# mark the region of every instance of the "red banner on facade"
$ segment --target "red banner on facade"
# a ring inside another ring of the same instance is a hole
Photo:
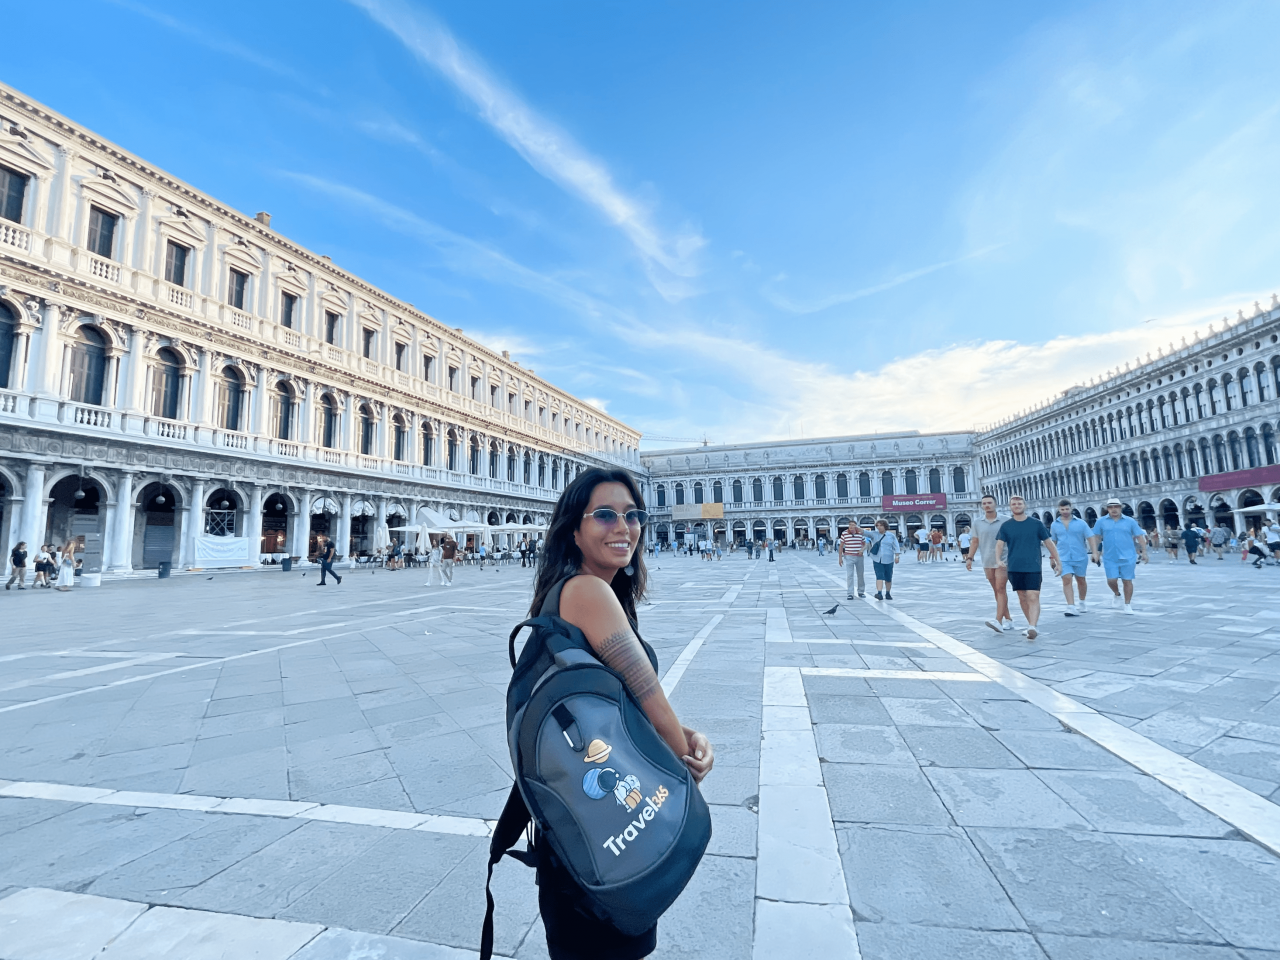
[[[1213,492],[1276,483],[1280,483],[1280,464],[1200,477],[1197,488],[1202,492]]]
[[[947,505],[946,495],[941,493],[933,494],[919,494],[887,495],[882,496],[882,513],[895,513],[919,510],[940,509],[945,509]]]

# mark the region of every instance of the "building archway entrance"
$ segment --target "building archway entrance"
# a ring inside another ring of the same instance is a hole
[[[1186,522],[1189,526],[1193,524],[1203,529],[1207,527],[1207,523],[1204,509],[1202,505],[1195,501],[1191,500],[1184,504],[1183,513]]]
[[[76,475],[61,478],[51,489],[46,528],[46,540],[58,547],[70,540],[76,540],[77,555],[83,560],[82,571],[87,574],[100,574],[102,569],[105,491],[94,479]],[[37,545],[28,544],[29,555],[34,552]]]
[[[776,520],[773,525],[772,537],[781,547],[787,543],[787,528],[785,520]]]
[[[1159,507],[1162,525],[1166,528],[1171,527],[1178,529],[1181,524],[1177,507],[1175,503],[1170,499],[1161,500]]]
[[[764,520],[758,520],[753,523],[752,532],[752,538],[758,542],[763,542],[767,537],[767,529]]]
[[[181,532],[181,516],[178,512],[178,496],[173,487],[162,482],[153,482],[145,487],[139,495],[132,565],[136,568],[156,570],[161,562],[175,563],[177,549]]]
[[[206,502],[204,535],[212,536],[235,537],[243,523],[239,496],[232,490],[220,487],[207,497]]]
[[[1228,504],[1225,503],[1221,496],[1215,496],[1211,503],[1214,525],[1225,524],[1233,533],[1237,532],[1236,527],[1235,516]]]
[[[288,524],[291,511],[289,500],[282,494],[274,493],[264,502],[262,517],[260,553],[285,556],[288,549]]]
[[[747,530],[745,521],[734,521],[732,528],[733,542],[740,544],[745,543]]]
[[[337,517],[340,509],[335,501],[328,497],[320,497],[312,504],[309,517],[308,559],[314,562],[320,551],[320,537],[333,538],[337,533]],[[334,544],[341,554],[343,545]]]
[[[1267,518],[1260,508],[1266,503],[1263,497],[1257,490],[1248,489],[1241,494],[1238,501],[1242,511],[1250,511],[1244,514],[1244,522],[1247,529],[1262,529]]]

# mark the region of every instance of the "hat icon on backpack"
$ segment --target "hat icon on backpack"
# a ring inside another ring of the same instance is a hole
[[[602,763],[608,760],[612,747],[600,739],[594,739],[589,743],[584,761],[587,763]]]

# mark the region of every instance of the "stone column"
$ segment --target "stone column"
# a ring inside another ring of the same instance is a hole
[[[267,371],[266,367],[259,365],[257,376],[251,396],[250,414],[248,418],[248,432],[255,437],[263,436],[266,411],[269,403],[269,397],[267,387]]]
[[[204,483],[201,479],[192,482],[191,498],[186,511],[186,522],[183,534],[179,560],[179,566],[192,567],[195,561],[195,539],[203,535]]]
[[[58,333],[63,307],[54,303],[46,303],[40,337],[41,349],[39,360],[33,364],[32,392],[39,396],[51,397],[57,395],[60,387],[59,376],[61,371],[62,359],[61,341]]]
[[[142,392],[145,384],[145,331],[134,327],[130,334],[130,344],[122,388],[118,404],[124,411],[132,413],[141,413],[143,408]]]
[[[134,474],[130,471],[123,471],[118,482],[114,520],[106,553],[108,569],[114,572],[132,572],[132,552],[135,518],[133,487]]]
[[[246,528],[241,532],[242,536],[249,537],[252,543],[248,554],[254,563],[260,562],[263,515],[264,491],[260,485],[253,484],[251,488],[250,503],[246,521]]]
[[[43,507],[46,464],[33,462],[28,464],[25,479],[21,524],[17,539],[27,542],[29,556],[44,541],[45,529],[45,521]]]
[[[289,556],[296,556],[305,562],[307,555],[307,529],[306,525],[309,519],[310,499],[310,492],[303,490],[294,490],[291,497],[295,504],[289,515],[289,527],[286,545],[286,550]]]
[[[349,493],[343,495],[341,502],[338,529],[334,537],[336,547],[340,557],[351,557],[351,517],[353,496]]]
[[[198,426],[206,426],[210,424],[210,397],[212,390],[211,367],[212,352],[208,350],[200,350],[198,371],[191,377],[190,408],[190,421]]]

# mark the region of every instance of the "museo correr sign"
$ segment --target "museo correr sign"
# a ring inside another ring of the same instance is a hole
[[[894,513],[918,510],[939,509],[945,509],[947,505],[946,495],[941,493],[919,494],[886,495],[882,496],[882,513]]]

